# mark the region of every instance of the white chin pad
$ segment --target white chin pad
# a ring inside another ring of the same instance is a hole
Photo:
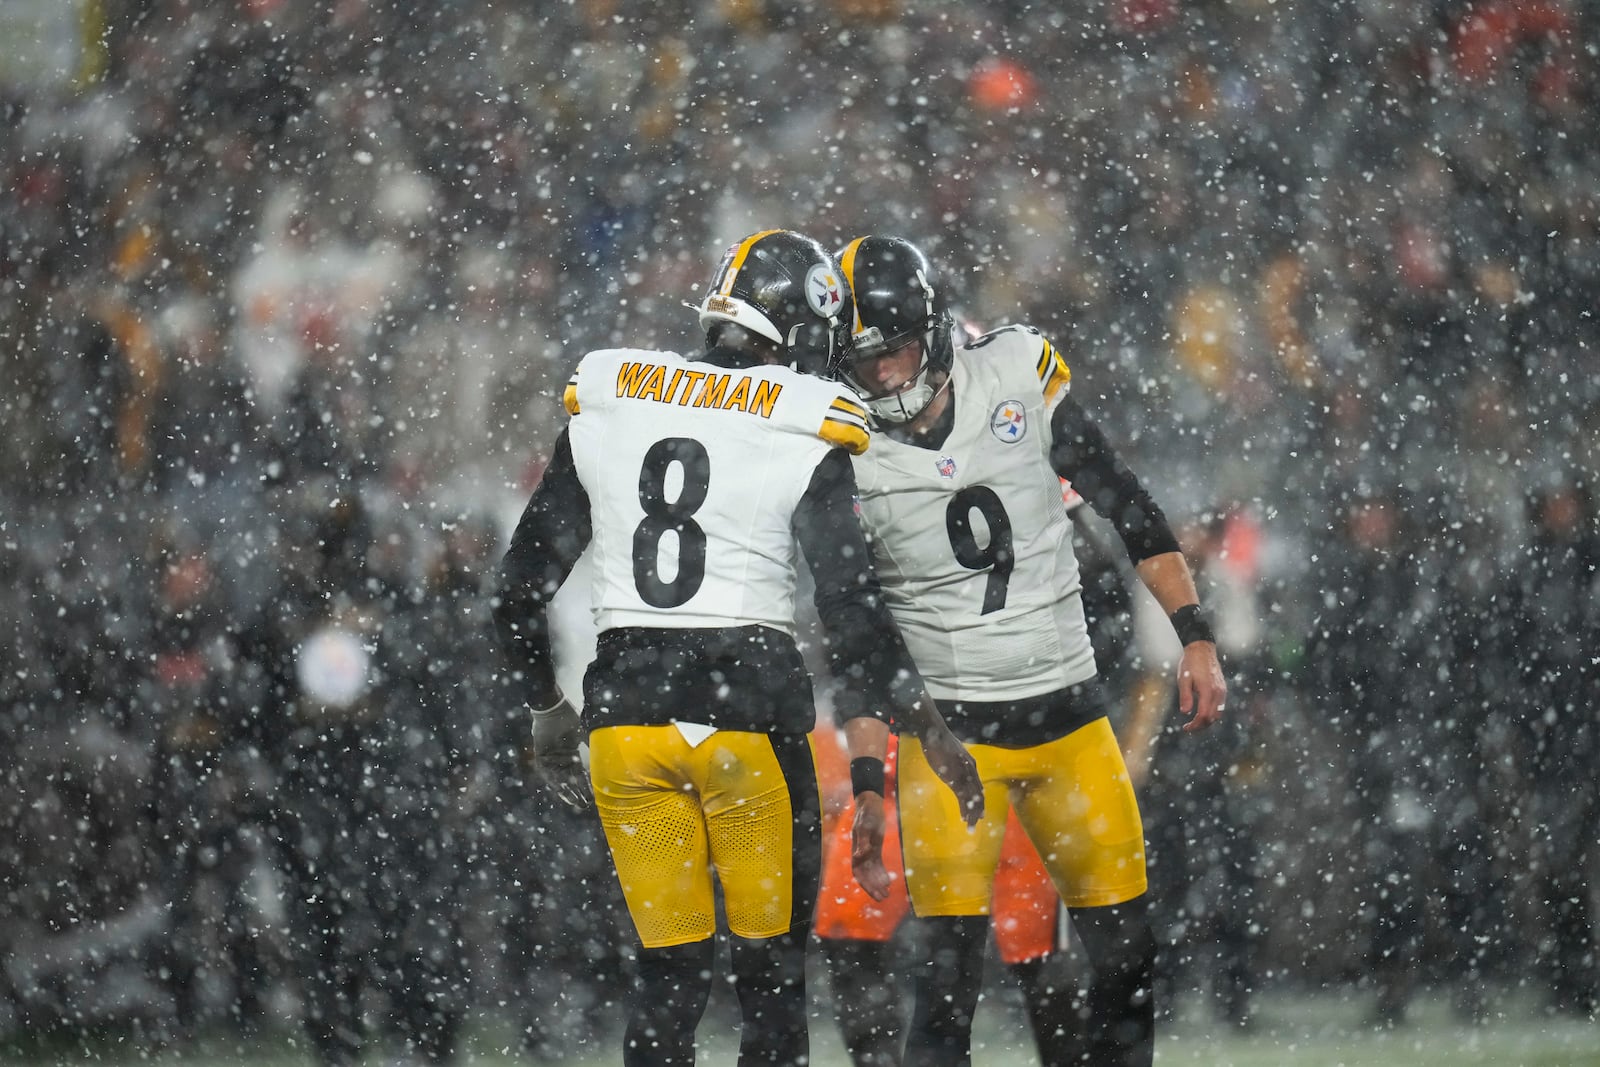
[[[911,421],[927,407],[935,392],[924,375],[917,384],[895,395],[864,401],[864,404],[875,419],[890,423],[902,423]]]

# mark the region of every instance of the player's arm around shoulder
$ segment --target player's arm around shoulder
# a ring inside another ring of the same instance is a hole
[[[826,405],[820,409],[820,419],[815,432],[823,441],[852,455],[861,455],[870,445],[870,426],[866,409],[850,390],[832,383],[820,383],[824,388],[818,392],[819,400]]]

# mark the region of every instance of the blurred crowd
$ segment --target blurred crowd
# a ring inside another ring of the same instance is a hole
[[[1528,982],[1562,1010],[1593,1011],[1596,707],[1600,290],[1600,15],[1577,0],[1004,0],[581,0],[533,5],[495,0],[80,0],[69,8],[78,46],[66,77],[0,80],[0,405],[12,458],[0,466],[0,617],[9,661],[0,681],[0,803],[11,831],[0,842],[0,1033],[158,1008],[170,1034],[271,1014],[270,998],[295,989],[327,1063],[358,1054],[361,1005],[376,1000],[413,1049],[442,1058],[467,1012],[504,1001],[540,1050],[602,1025],[627,967],[594,828],[558,812],[524,776],[518,712],[499,691],[486,600],[505,533],[561,425],[559,387],[584,351],[609,344],[694,349],[689,300],[723,246],[756,228],[793,227],[837,243],[864,231],[910,235],[942,260],[973,328],[1027,321],[1067,353],[1077,391],[1178,523],[1207,578],[1239,692],[1227,731],[1191,746],[1162,723],[1161,641],[1126,641],[1127,735],[1142,737],[1151,852],[1176,973],[1205,969],[1227,1015],[1244,1017],[1253,988],[1369,983],[1379,1018],[1398,1022],[1417,983],[1459,978],[1465,1012],[1493,1012],[1491,989]]]

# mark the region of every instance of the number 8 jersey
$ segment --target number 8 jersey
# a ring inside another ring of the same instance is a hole
[[[954,412],[951,432],[939,448],[919,447],[876,434],[871,451],[854,459],[861,510],[886,600],[931,695],[939,700],[1005,701],[1041,695],[1083,682],[1096,673],[1082,605],[1080,578],[1058,476],[1051,464],[1053,402],[1065,394],[1070,373],[1053,347],[1033,329],[1009,326],[955,351],[951,372]]]
[[[860,454],[869,444],[864,408],[843,387],[777,365],[733,369],[657,351],[614,349],[591,352],[582,360],[564,394],[574,465],[590,501],[593,527],[593,606],[599,630],[627,627],[695,628],[763,625],[794,635],[796,551],[793,517],[817,466],[835,446]]]

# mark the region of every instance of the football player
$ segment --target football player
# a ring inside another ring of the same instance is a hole
[[[884,605],[853,508],[854,482],[849,456],[869,446],[865,409],[847,390],[819,376],[847,343],[854,303],[836,263],[822,245],[794,232],[771,230],[749,235],[726,252],[697,310],[708,350],[696,361],[660,351],[611,348],[583,357],[563,397],[570,416],[503,560],[497,624],[534,722],[533,743],[540,769],[572,803],[587,804],[590,787],[638,940],[639,991],[627,1025],[624,1064],[692,1064],[695,1030],[710,990],[716,925],[713,870],[722,890],[743,1024],[741,1064],[802,1064],[808,1059],[804,951],[820,866],[819,796],[808,736],[816,720],[811,687],[793,635],[797,541],[814,579],[830,667],[847,689],[840,711],[864,802],[858,806],[855,871],[869,891],[888,891],[883,861],[882,762],[891,718],[908,729],[953,792],[950,806],[977,820],[982,792],[971,757],[943,724]],[[554,681],[546,614],[549,600],[592,540],[597,649],[585,675],[582,720]],[[586,735],[590,754],[586,781],[577,747]]]
[[[1153,1054],[1152,966],[1156,947],[1147,914],[1142,826],[1132,786],[1110,725],[1083,612],[1079,573],[1058,479],[1065,478],[1118,530],[1141,578],[1170,617],[1183,643],[1177,691],[1191,731],[1218,720],[1226,691],[1211,631],[1198,604],[1195,585],[1165,516],[1069,391],[1070,370],[1054,347],[1033,328],[1008,325],[956,348],[938,277],[924,253],[904,239],[866,235],[845,246],[839,260],[856,298],[851,347],[838,353],[833,372],[860,396],[878,433],[872,450],[854,460],[861,512],[885,596],[915,661],[951,729],[972,748],[984,785],[987,812],[974,833],[937,790],[916,739],[902,739],[899,755],[900,827],[910,901],[930,929],[930,950],[916,979],[916,999],[906,1052],[907,1064],[966,1064],[982,969],[986,920],[1008,812],[1014,809],[1069,910],[1094,971],[1084,1030],[1065,1062],[1101,1065],[1150,1064]]]
[[[885,861],[894,881],[890,894],[880,901],[871,897],[853,880],[849,816],[853,813],[842,738],[820,727],[813,738],[823,798],[824,838],[822,879],[814,924],[829,974],[835,1018],[853,1067],[898,1067],[903,1038],[902,984],[895,965],[897,931],[910,910],[904,886],[894,790],[895,739],[890,738],[887,770]],[[1052,955],[1058,951],[1059,898],[1031,842],[1022,831],[1013,812],[1006,826],[991,909],[995,944],[1002,962],[1021,989],[1042,1062],[1053,1063],[1051,1048],[1069,1037],[1072,1027],[1068,990],[1052,986]]]

